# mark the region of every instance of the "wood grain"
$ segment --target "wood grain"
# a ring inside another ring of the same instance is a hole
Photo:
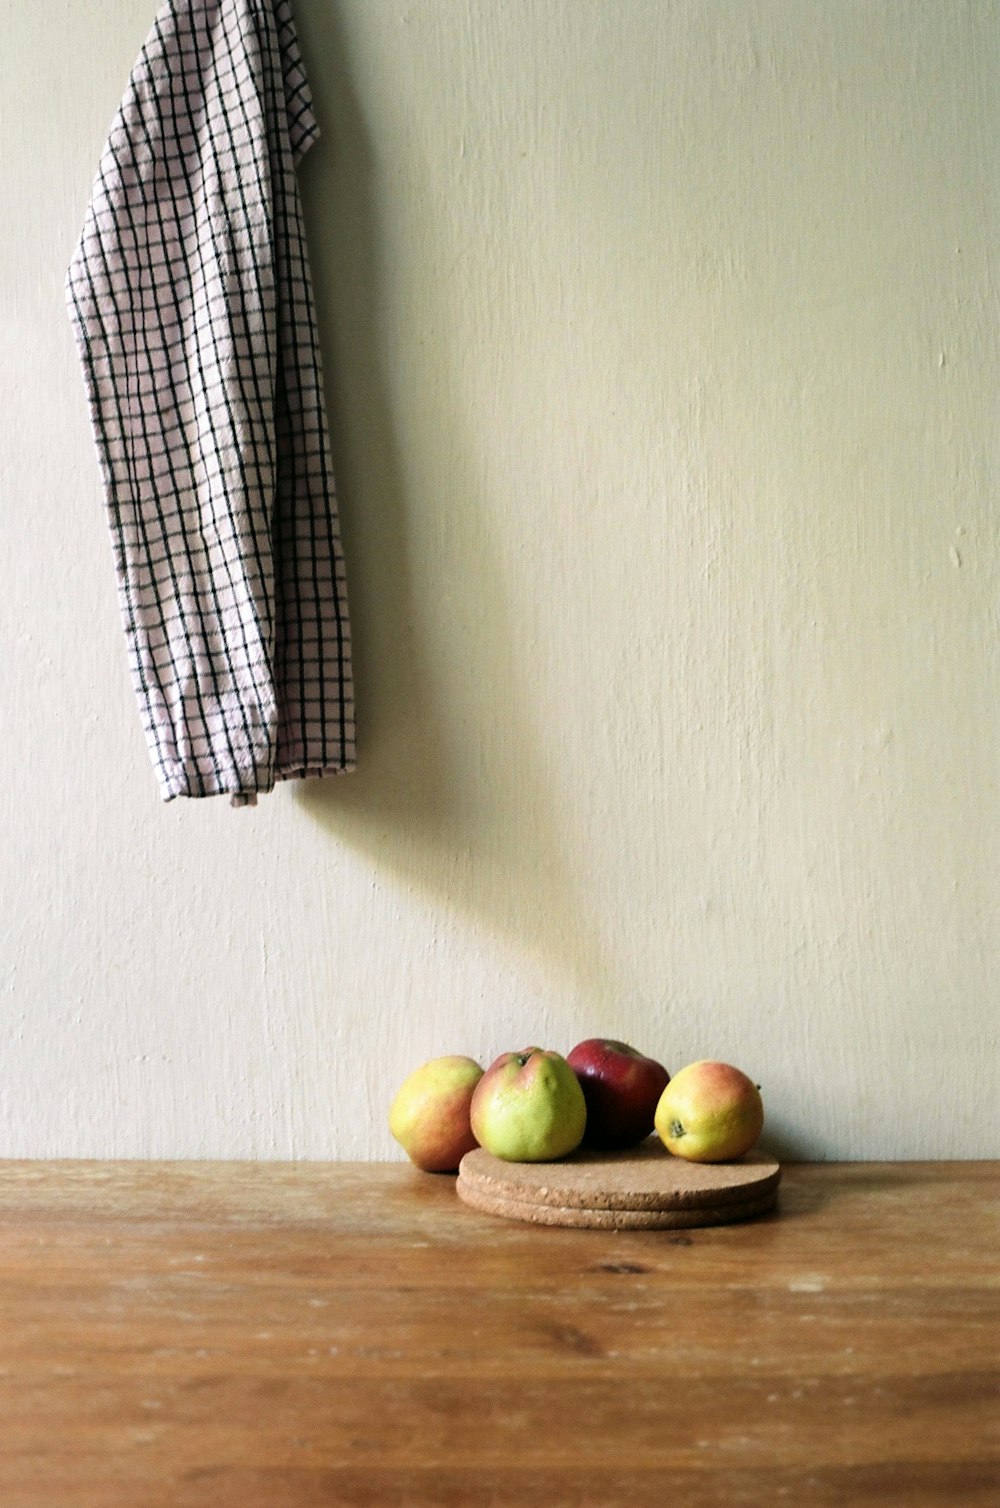
[[[0,1164],[0,1504],[14,1508],[325,1508],[493,1505],[608,1508],[642,1499],[694,1508],[866,1504],[995,1506],[1000,1500],[1000,1285],[997,1164],[786,1166],[775,1217],[688,1232],[579,1232],[493,1220],[458,1201],[454,1178],[423,1175],[406,1165],[87,1164]]]

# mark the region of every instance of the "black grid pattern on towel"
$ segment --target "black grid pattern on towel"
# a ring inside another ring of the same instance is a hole
[[[66,284],[104,488],[131,674],[162,798],[229,793],[235,804],[249,804],[280,779],[340,772],[355,765],[355,728],[347,596],[324,402],[319,348],[296,167],[318,135],[288,0],[172,0],[162,6],[133,70],[105,147]]]

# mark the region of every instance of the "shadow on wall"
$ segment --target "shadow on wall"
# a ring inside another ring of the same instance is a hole
[[[358,714],[358,769],[345,779],[305,783],[296,798],[328,831],[403,881],[504,938],[581,996],[581,1015],[595,1030],[610,1029],[615,991],[561,848],[551,792],[523,692],[528,667],[517,664],[508,603],[476,477],[475,437],[462,434],[463,395],[446,353],[436,352],[433,410],[441,431],[439,474],[447,476],[450,495],[431,516],[418,497],[408,496],[383,362],[379,314],[381,249],[372,156],[362,110],[352,86],[346,42],[333,5],[316,3],[297,6],[302,46],[324,140],[304,162],[302,177],[348,573]],[[447,331],[446,286],[440,285],[441,317],[422,307],[422,322]],[[432,543],[447,532],[448,560]]]

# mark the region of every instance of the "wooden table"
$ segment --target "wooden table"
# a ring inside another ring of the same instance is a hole
[[[532,1227],[473,1212],[456,1198],[453,1178],[420,1174],[408,1165],[0,1163],[0,1503],[3,1508],[423,1508],[517,1508],[862,1505],[1000,1506],[1000,1306],[997,1163],[811,1165],[786,1168],[777,1214],[743,1225],[682,1232],[609,1233]]]

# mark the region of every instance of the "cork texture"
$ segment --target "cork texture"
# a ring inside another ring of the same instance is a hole
[[[459,1169],[458,1191],[468,1202],[500,1214],[504,1205],[548,1208],[560,1211],[640,1213],[709,1213],[774,1199],[781,1175],[776,1159],[755,1151],[734,1162],[715,1164],[692,1163],[669,1154],[657,1137],[652,1137],[627,1153],[580,1150],[564,1160],[543,1163],[505,1162],[480,1147],[466,1154]]]

